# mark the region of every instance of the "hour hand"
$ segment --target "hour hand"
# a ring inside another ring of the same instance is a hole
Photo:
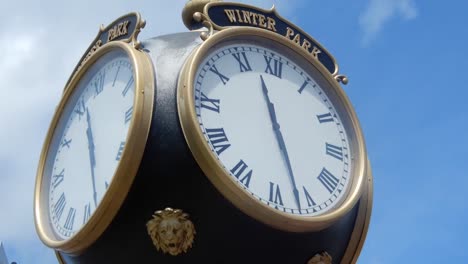
[[[260,77],[262,85],[262,91],[264,95],[265,99],[267,103],[268,108],[270,117],[272,124],[272,126],[275,131],[279,130],[279,125],[277,121],[275,110],[273,103],[271,103],[271,101],[268,95],[268,90],[265,83],[263,78],[261,74]]]

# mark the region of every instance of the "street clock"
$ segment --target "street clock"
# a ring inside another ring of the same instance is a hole
[[[121,17],[100,31],[77,65],[67,83],[46,137],[38,168],[34,207],[37,233],[44,243],[55,250],[58,260],[65,263],[355,263],[366,238],[372,204],[372,174],[360,125],[351,103],[339,83],[347,84],[348,79],[339,73],[336,61],[325,48],[301,29],[280,16],[275,9],[265,10],[242,4],[200,0],[188,2],[183,11],[183,22],[192,31],[156,37],[139,42],[136,38],[146,23],[136,12]]]
[[[39,164],[36,189],[35,206],[36,221],[40,237],[48,245],[61,250],[77,251],[88,246],[101,235],[120,207],[125,197],[122,193],[127,193],[136,174],[143,154],[150,125],[154,96],[154,89],[152,64],[146,54],[123,41],[115,41],[105,45],[84,61],[67,86],[53,118],[44,146]],[[130,14],[127,19],[139,20],[139,14]],[[115,23],[121,27],[129,22]]]
[[[323,70],[315,59],[308,57],[300,47],[288,47],[288,40],[267,31],[254,28],[233,28],[216,34],[205,41],[186,64],[179,83],[179,113],[184,134],[192,152],[207,176],[226,198],[246,213],[267,224],[286,231],[309,231],[322,229],[351,209],[361,194],[366,158],[361,132],[351,105],[336,81]]]

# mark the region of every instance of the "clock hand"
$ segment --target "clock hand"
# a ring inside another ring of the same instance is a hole
[[[93,187],[94,197],[95,206],[97,207],[97,196],[95,182],[95,174],[94,169],[96,165],[95,156],[94,150],[95,150],[94,142],[91,128],[90,119],[88,108],[86,108],[87,118],[87,129],[86,134],[87,132],[88,145],[90,161],[91,168],[92,182]]]
[[[286,163],[288,171],[289,176],[293,187],[293,192],[298,208],[301,209],[299,197],[299,193],[297,189],[294,176],[290,162],[287,150],[282,134],[280,130],[280,126],[277,120],[274,105],[270,100],[268,94],[268,90],[264,81],[262,75],[260,75],[264,97],[267,103],[273,130],[274,130],[276,137],[278,143],[284,159]]]

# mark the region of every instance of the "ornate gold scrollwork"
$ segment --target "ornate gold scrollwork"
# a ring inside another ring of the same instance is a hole
[[[132,43],[135,49],[140,49],[141,47],[141,43],[138,39],[138,36],[141,31],[146,25],[146,20],[142,19],[138,21],[138,24],[134,32],[131,36],[130,39],[130,43]]]
[[[348,84],[348,78],[344,75],[334,75],[335,80],[338,82],[340,82],[344,84],[344,85]]]
[[[327,252],[323,252],[318,254],[317,254],[308,261],[307,264],[332,264],[332,258]]]
[[[166,208],[166,209],[157,211],[153,214],[153,218],[146,223],[148,233],[152,239],[153,243],[158,251],[160,250],[164,253],[169,253],[170,255],[177,256],[183,252],[186,253],[192,246],[196,232],[193,224],[189,219],[189,215],[181,210],[179,209]]]
[[[208,17],[204,14],[200,12],[197,12],[193,14],[193,17],[196,22],[202,22],[202,25],[208,29],[210,31],[206,32],[206,31],[201,32],[200,37],[203,41],[207,40],[209,37],[213,35],[214,31],[214,27],[212,23]]]

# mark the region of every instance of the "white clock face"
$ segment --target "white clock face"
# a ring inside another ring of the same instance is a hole
[[[296,60],[297,56],[282,54],[272,44],[268,44],[271,48],[254,44],[232,44],[214,49],[200,65],[194,79],[195,105],[198,121],[207,142],[229,176],[256,199],[277,210],[290,214],[308,216],[324,214],[344,199],[350,182],[351,160],[349,139],[337,108],[333,103],[334,99],[326,86],[322,88],[312,76],[318,76],[307,67],[300,67]]]
[[[48,208],[51,225],[57,236],[63,239],[71,238],[82,226],[86,224],[98,206],[113,178],[124,148],[132,116],[134,100],[134,83],[133,66],[125,52],[111,51],[96,61],[90,69],[84,75],[73,92],[65,106],[55,130],[47,157],[44,178],[48,187]]]

